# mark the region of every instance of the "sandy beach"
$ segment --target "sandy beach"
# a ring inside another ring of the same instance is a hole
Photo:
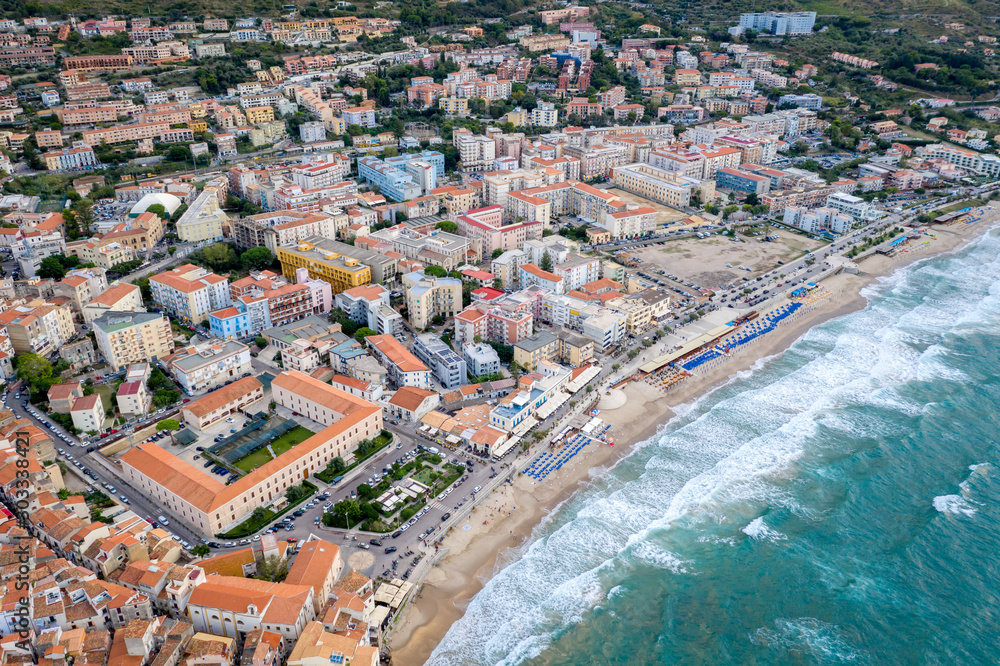
[[[599,415],[612,426],[616,446],[590,444],[559,471],[538,482],[525,475],[518,475],[512,484],[504,484],[473,512],[469,519],[453,528],[441,545],[448,552],[426,576],[418,595],[412,599],[391,635],[392,664],[399,666],[424,663],[448,629],[463,613],[469,601],[498,570],[518,557],[519,549],[530,537],[536,526],[563,501],[602,473],[621,456],[628,454],[633,444],[649,439],[673,417],[675,407],[689,402],[755,364],[760,359],[782,352],[814,325],[863,308],[867,302],[859,292],[875,280],[917,260],[956,249],[996,225],[1000,207],[993,217],[971,225],[933,226],[929,232],[937,236],[911,240],[896,256],[871,255],[859,261],[859,274],[842,272],[821,282],[825,296],[801,311],[801,315],[789,320],[745,350],[708,370],[701,368],[663,394],[644,382],[634,381],[602,398]]]

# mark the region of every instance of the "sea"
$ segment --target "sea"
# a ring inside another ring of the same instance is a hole
[[[812,328],[790,347],[680,409],[666,426],[552,512],[521,549],[511,552],[433,652],[428,663],[437,666],[503,664],[997,664],[1000,628],[1000,237],[995,229],[955,253],[924,259],[866,287],[867,307]]]

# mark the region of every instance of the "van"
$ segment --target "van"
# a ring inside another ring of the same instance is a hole
[[[430,453],[437,455],[439,454],[439,449],[435,447],[431,447],[428,449]]]

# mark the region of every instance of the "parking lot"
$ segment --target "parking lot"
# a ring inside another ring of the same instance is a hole
[[[661,269],[666,274],[672,274],[682,282],[688,282],[706,289],[717,289],[744,277],[754,277],[774,268],[780,262],[787,262],[817,248],[822,247],[823,243],[784,230],[771,227],[767,235],[778,237],[771,241],[762,241],[760,237],[737,236],[738,241],[726,236],[712,235],[705,238],[689,238],[636,249],[630,253],[642,260],[638,269],[648,273],[656,273]]]

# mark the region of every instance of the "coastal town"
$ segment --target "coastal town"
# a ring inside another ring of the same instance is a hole
[[[337,4],[333,8],[283,6],[281,16],[67,15],[0,17],[0,556],[4,601],[0,614],[0,664],[133,666],[423,663],[434,642],[420,627],[450,621],[466,592],[448,588],[442,566],[476,549],[478,559],[451,580],[466,583],[529,535],[539,516],[597,468],[655,434],[673,407],[790,344],[805,326],[848,309],[867,282],[896,266],[955,247],[1000,217],[1000,99],[993,80],[996,37],[947,20],[911,40],[939,61],[879,64],[868,51],[810,50],[829,34],[873,32],[863,21],[800,11],[735,13],[709,30],[607,3],[551,5],[430,25],[425,9]]]

